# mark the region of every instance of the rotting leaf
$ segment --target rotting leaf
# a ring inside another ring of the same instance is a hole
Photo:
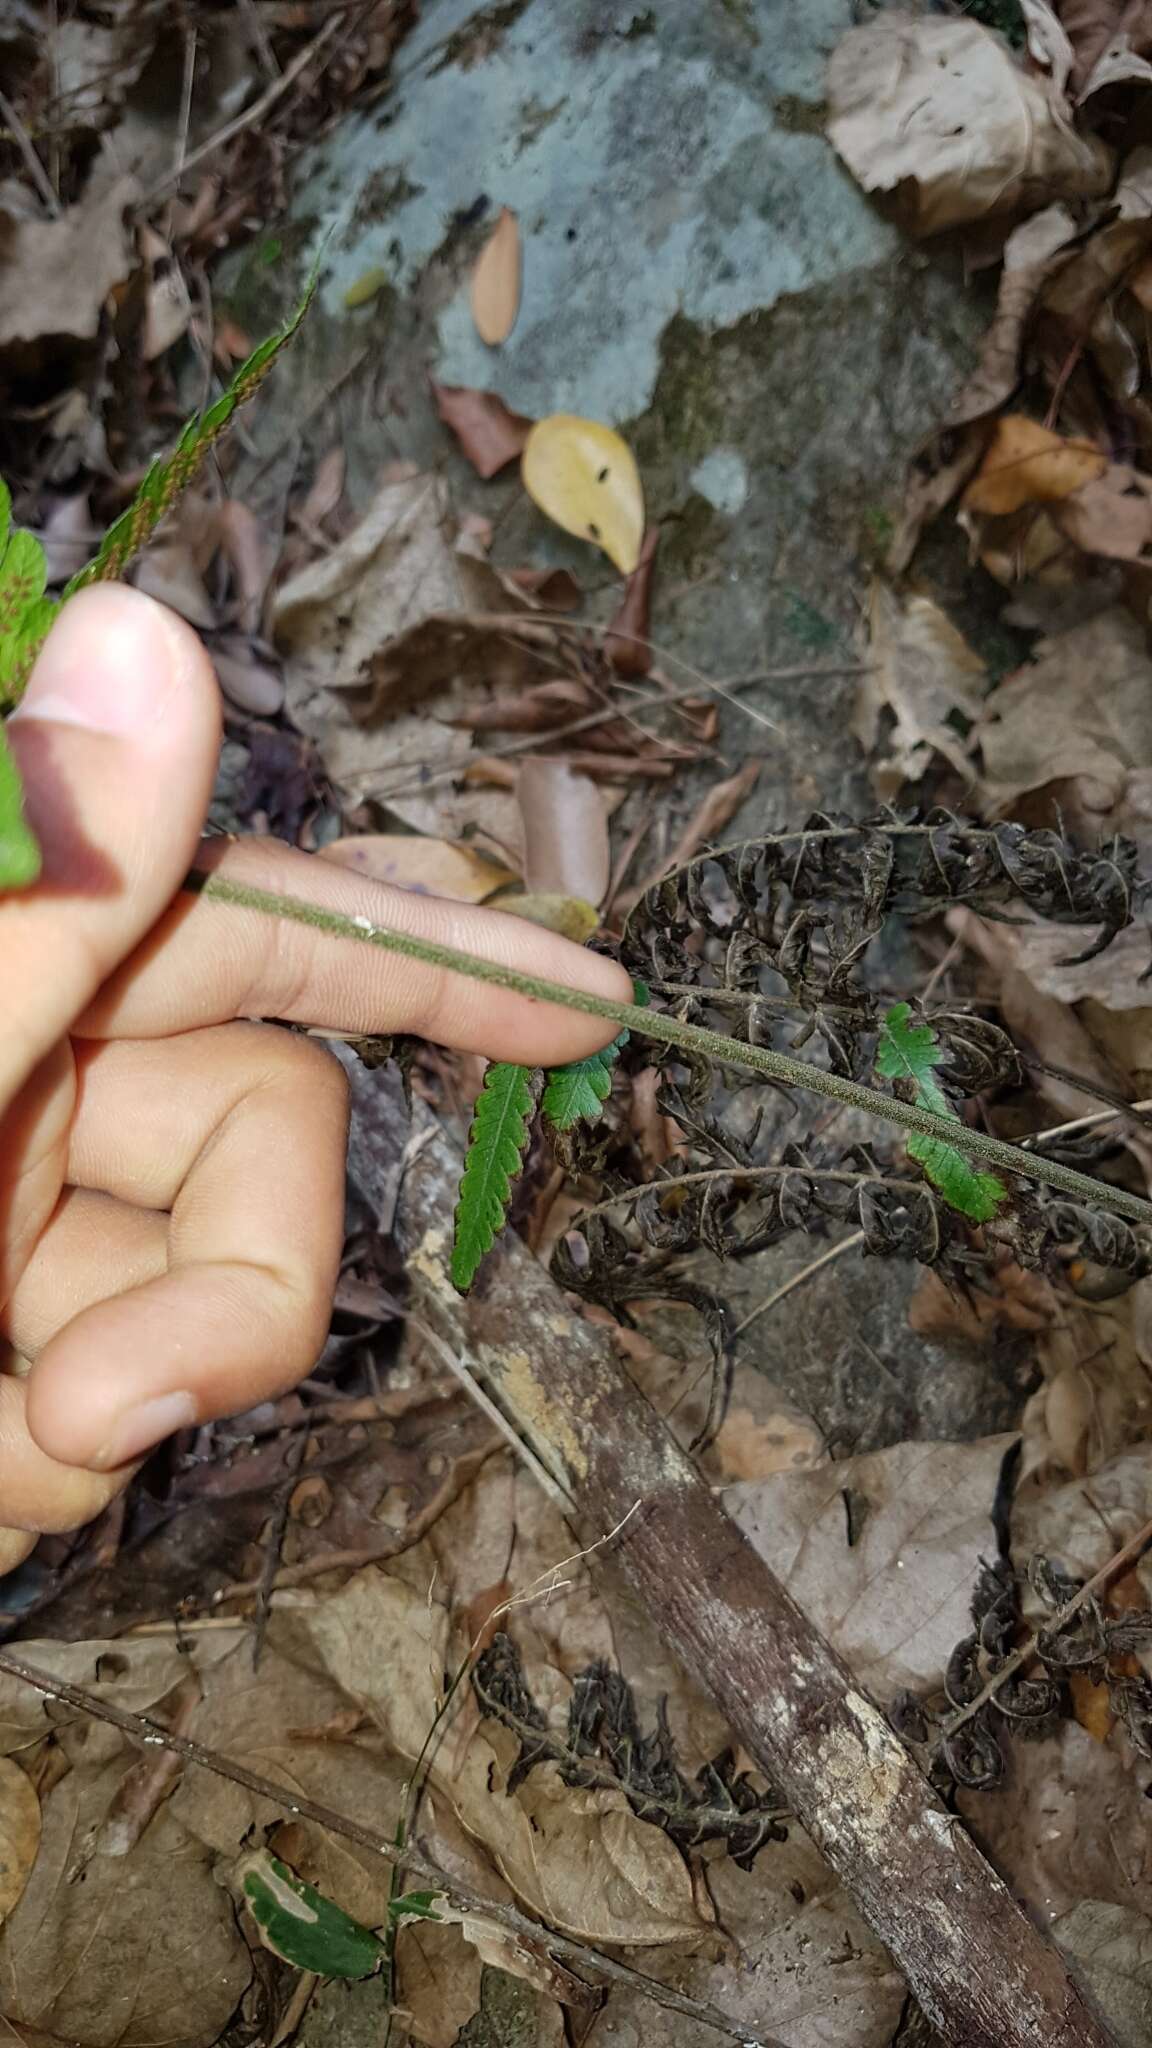
[[[667,1716],[660,1712],[654,1733],[642,1735],[633,1691],[623,1674],[601,1661],[578,1673],[573,1681],[566,1733],[553,1730],[528,1688],[517,1648],[509,1635],[500,1632],[477,1660],[471,1683],[482,1713],[499,1721],[517,1737],[520,1752],[506,1779],[505,1796],[512,1796],[532,1770],[545,1763],[557,1763],[563,1783],[570,1786],[620,1785],[637,1817],[659,1827],[685,1850],[719,1839],[742,1869],[751,1869],[760,1850],[769,1842],[786,1839],[780,1795],[770,1788],[760,1792],[746,1773],[736,1774],[733,1752],[725,1752],[703,1766],[691,1784],[678,1767]]]
[[[471,309],[477,332],[486,345],[494,347],[503,343],[513,330],[519,309],[521,289],[521,246],[517,215],[507,207],[503,207],[473,269],[470,292]]]
[[[870,766],[870,778],[878,795],[891,800],[904,783],[919,780],[938,753],[965,778],[970,776],[969,746],[953,722],[957,713],[970,722],[979,716],[983,702],[984,664],[941,608],[924,594],[900,592],[879,576],[872,584],[868,613],[867,669],[859,683],[853,729],[866,753],[875,754],[880,740],[882,713],[890,712],[894,723],[883,750]]]
[[[487,1068],[472,1122],[456,1211],[451,1270],[452,1283],[463,1292],[469,1288],[481,1263],[504,1223],[514,1182],[518,1178],[529,1135],[529,1123],[539,1092],[539,1077],[528,1068],[508,1062],[493,1062]]]
[[[600,906],[609,884],[611,856],[607,816],[602,796],[589,776],[576,772],[563,760],[542,758],[525,761],[518,774],[517,791],[524,832],[524,880],[528,892],[573,897]]]
[[[510,410],[497,393],[466,387],[444,385],[428,378],[439,416],[455,435],[463,452],[481,478],[488,480],[521,456],[533,421]]]
[[[643,489],[633,452],[619,435],[596,421],[569,414],[556,414],[537,422],[528,436],[522,458],[522,475],[525,489],[541,510],[564,530],[600,547],[622,574],[631,576],[639,565],[644,538],[645,514]]]
[[[876,1057],[877,1071],[887,1079],[904,1079],[913,1085],[916,1105],[960,1122],[938,1083],[934,1071],[944,1057],[935,1032],[929,1024],[910,1025],[911,1006],[905,1001],[892,1006],[885,1015]],[[951,1206],[978,1221],[991,1220],[1007,1196],[1007,1189],[994,1175],[974,1169],[955,1149],[938,1139],[914,1133],[907,1138],[907,1153],[922,1164],[926,1174]]]
[[[35,1863],[41,1837],[41,1811],[36,1791],[30,1779],[14,1759],[0,1757],[0,1922],[4,1921],[16,1906],[25,1888]]]
[[[829,72],[829,138],[865,191],[895,193],[910,231],[918,236],[1056,199],[1092,197],[1106,191],[1112,179],[1113,155],[1097,138],[1076,133],[1050,80],[1024,72],[1003,40],[974,21],[890,12],[849,30],[833,52]]]
[[[358,1979],[372,1974],[380,1966],[386,1951],[381,1939],[296,1875],[267,1850],[256,1851],[244,1860],[236,1874],[264,1947],[291,1965],[327,1978]]]

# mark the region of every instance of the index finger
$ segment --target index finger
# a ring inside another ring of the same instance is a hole
[[[184,893],[76,1024],[79,1035],[152,1037],[242,1017],[274,1018],[362,1033],[413,1032],[443,1045],[534,1065],[582,1059],[609,1043],[615,1028],[608,1022],[523,996],[310,927]],[[631,980],[619,965],[520,919],[390,887],[270,840],[204,841],[197,864],[235,881],[482,956],[499,964],[620,1001],[632,1000]]]

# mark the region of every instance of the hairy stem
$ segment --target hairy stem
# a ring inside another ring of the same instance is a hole
[[[299,899],[193,871],[185,886],[219,903],[260,912],[366,944],[526,996],[602,1018],[647,1039],[699,1054],[719,1063],[754,1073],[788,1086],[802,1088],[901,1127],[961,1149],[966,1155],[1145,1224],[1152,1224],[1152,1203],[1051,1160],[1044,1159],[945,1117],[769,1048],[742,1043],[706,1028],[519,972],[445,945],[356,920]]]

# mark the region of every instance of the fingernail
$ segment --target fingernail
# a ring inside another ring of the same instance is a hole
[[[195,1423],[198,1418],[198,1406],[192,1394],[184,1390],[155,1397],[128,1410],[117,1419],[108,1437],[90,1461],[92,1469],[103,1471],[114,1470],[136,1458],[179,1430]]]
[[[172,691],[179,686],[187,655],[182,628],[156,602],[125,586],[108,586],[82,592],[64,607],[44,644],[21,702],[12,717],[65,723],[114,738],[145,737],[162,723]]]

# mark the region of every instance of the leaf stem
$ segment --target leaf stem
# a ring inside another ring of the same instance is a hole
[[[789,1086],[807,1090],[900,1127],[961,1148],[969,1156],[1145,1224],[1152,1224],[1152,1203],[1056,1162],[1040,1157],[926,1109],[767,1047],[748,1044],[635,1004],[616,1001],[521,972],[442,944],[352,918],[306,901],[193,870],[184,886],[214,901],[291,921],[335,936],[370,945],[525,996],[602,1018],[643,1038],[676,1047]]]

